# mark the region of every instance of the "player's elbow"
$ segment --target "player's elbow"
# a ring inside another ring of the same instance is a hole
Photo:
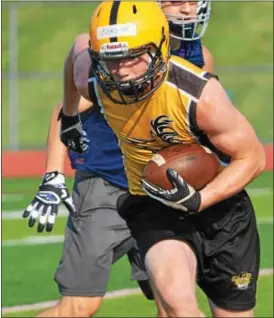
[[[203,69],[208,72],[213,73],[214,71],[214,60],[212,55],[210,51],[204,46],[203,45],[202,49],[204,60],[204,64],[205,62]]]
[[[82,33],[78,35],[77,35],[75,39],[75,43],[86,41],[84,42],[88,42],[89,38],[89,37],[88,33]]]
[[[263,170],[264,171],[266,164],[266,155],[264,149],[262,149],[260,156],[260,158],[258,160],[258,170],[260,174]]]
[[[63,103],[61,102],[57,104],[56,104],[52,112],[51,119],[55,121],[58,119]]]
[[[262,145],[260,145],[259,149],[256,151],[255,156],[254,164],[255,168],[255,176],[253,177],[256,177],[264,171],[266,163],[266,156],[265,151]]]

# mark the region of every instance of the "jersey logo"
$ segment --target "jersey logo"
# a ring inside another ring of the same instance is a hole
[[[179,136],[172,126],[171,125],[173,121],[168,118],[170,117],[163,115],[162,115],[151,121],[151,125],[150,132],[152,137],[156,140],[161,143],[168,144],[177,144],[182,143],[182,140],[180,140]]]
[[[121,137],[127,142],[133,144],[137,147],[143,149],[149,150],[153,152],[156,152],[165,147],[167,147],[173,144],[178,144],[183,143],[182,137],[180,137],[172,126],[173,121],[169,117],[165,115],[161,115],[150,121],[150,125],[149,134],[151,138],[134,138],[131,133],[131,136],[126,135],[123,133],[121,133]],[[142,135],[142,131],[140,129],[138,134]],[[139,128],[143,130],[143,127]]]

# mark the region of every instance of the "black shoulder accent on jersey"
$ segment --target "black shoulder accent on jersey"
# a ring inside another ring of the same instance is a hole
[[[197,75],[192,72],[186,68],[182,67],[171,62],[170,63],[170,67],[168,77],[168,81],[173,84],[177,86],[177,87],[198,100],[204,87],[208,81],[208,79]]]

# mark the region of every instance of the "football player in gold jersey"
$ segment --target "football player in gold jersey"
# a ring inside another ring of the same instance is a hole
[[[195,293],[195,280],[203,290],[213,305],[214,317],[252,317],[253,313],[259,265],[259,243],[254,210],[244,187],[263,170],[265,162],[264,151],[252,127],[245,118],[231,103],[221,85],[214,77],[182,59],[169,56],[169,36],[167,20],[156,2],[143,2],[113,1],[100,4],[94,14],[90,26],[90,52],[91,62],[87,60],[86,70],[90,69],[88,77],[76,82],[72,78],[65,93],[62,115],[62,140],[67,145],[79,141],[80,129],[77,125],[74,140],[69,140],[65,137],[64,128],[70,127],[77,112],[78,103],[77,96],[81,95],[100,105],[111,127],[117,136],[124,157],[130,193],[120,198],[118,205],[119,213],[126,221],[138,245],[155,292],[170,317],[202,317],[203,313],[198,308]],[[202,190],[196,191],[191,187],[173,170],[167,170],[167,176],[174,187],[169,192],[141,179],[143,169],[154,153],[163,148],[173,144],[199,142],[215,151],[226,168]],[[79,71],[76,60],[73,64],[74,72]],[[237,284],[243,276],[246,284]]]
[[[73,234],[74,239],[88,244],[81,247],[81,261],[74,251],[73,247],[69,249],[64,248],[64,252],[62,266],[58,266],[55,279],[58,284],[62,297],[58,305],[43,312],[39,316],[57,316],[61,314],[69,316],[92,315],[99,309],[103,297],[101,290],[105,290],[106,276],[109,272],[105,269],[110,267],[110,263],[103,268],[98,265],[98,254],[96,262],[91,260],[94,255],[91,250],[95,243],[101,244],[100,232],[105,238],[107,233],[112,238],[104,242],[105,251],[100,252],[106,259],[110,260],[110,256],[125,229],[120,225],[124,220],[115,218],[117,212],[113,208],[111,216],[112,220],[107,217],[100,219],[101,223],[96,222],[95,227],[99,232],[94,235],[94,224],[92,217],[89,222],[85,222],[85,229]],[[93,174],[96,170],[96,178],[103,177],[104,181],[108,182],[108,174],[100,174],[106,165],[112,176],[112,180],[121,184],[120,178],[124,176],[124,172],[121,168],[121,175],[116,176],[120,168],[117,164],[117,160],[122,163],[120,151],[113,132],[106,123],[103,114],[98,114],[97,107],[90,102],[81,97],[78,109],[83,120],[83,129],[87,131],[87,136],[90,140],[88,153],[81,154],[74,152],[69,152],[72,166],[77,169],[73,196],[75,206],[79,216],[77,220],[70,218],[70,223],[79,222],[82,216],[82,211],[87,208],[85,204],[78,205],[87,194],[87,186],[96,180]],[[213,59],[211,53],[201,42],[200,38],[205,32],[199,33],[200,26],[206,26],[209,20],[210,6],[210,1],[205,9],[198,2],[171,2],[166,1],[161,2],[162,8],[168,18],[174,22],[174,17],[177,17],[178,32],[173,33],[177,38],[171,38],[172,54],[177,55],[186,59],[195,65],[209,72],[213,72]],[[66,152],[58,137],[60,123],[56,121],[61,105],[57,105],[53,112],[48,140],[47,175],[58,170],[58,175],[63,171]],[[76,38],[71,54],[73,59],[77,58],[87,50],[88,46],[89,34],[85,33]],[[152,299],[153,296],[147,280],[137,281],[148,299]],[[165,316],[164,309],[156,298],[156,303],[159,317]],[[68,227],[65,238],[65,247],[70,238],[71,229]],[[43,212],[40,218],[38,228],[43,228],[42,221],[48,221],[43,216]],[[82,262],[82,266],[80,270],[78,265],[73,267],[75,258]],[[90,280],[85,280],[86,272],[94,273]],[[185,20],[194,24],[197,19],[201,22],[192,27]],[[35,212],[39,210],[37,206],[30,214],[30,221]],[[90,202],[94,202],[94,197],[97,198],[95,193],[89,197]],[[88,204],[90,213],[95,213],[92,209],[92,204]],[[108,228],[102,223],[106,220],[110,224]],[[133,247],[129,256],[135,256]],[[96,214],[102,213],[102,209],[97,209]],[[93,232],[95,239],[88,238]],[[96,139],[101,141],[99,149]],[[77,71],[77,76],[81,77],[81,72]],[[136,272],[139,276],[141,272],[139,268]],[[183,32],[190,29],[196,32]],[[87,221],[87,209],[84,216]],[[103,129],[103,137],[99,137]],[[65,280],[66,289],[62,284]],[[106,154],[106,149],[111,149],[110,151]],[[111,235],[115,230],[115,237]],[[186,19],[180,20],[183,15]],[[88,190],[93,191],[94,186]],[[110,185],[115,188],[115,183]],[[135,257],[130,257],[133,262]],[[75,69],[79,69],[79,63]],[[105,187],[110,188],[109,183]],[[113,165],[109,166],[110,160]],[[111,158],[107,154],[111,153]],[[76,186],[81,183],[81,187]],[[74,244],[77,249],[78,244]],[[72,256],[67,257],[68,253]]]

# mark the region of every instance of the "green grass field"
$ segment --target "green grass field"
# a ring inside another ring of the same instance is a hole
[[[203,41],[213,54],[221,82],[231,93],[234,103],[252,123],[260,138],[265,141],[273,141],[273,72],[254,67],[273,64],[273,2],[213,2],[213,10],[209,28]],[[45,147],[49,118],[52,109],[62,96],[62,80],[61,76],[64,58],[77,34],[87,32],[90,18],[96,3],[74,2],[59,4],[31,2],[18,8],[18,26],[19,72],[56,73],[61,77],[31,78],[23,77],[18,80],[19,116],[19,143],[21,148],[38,147]],[[52,233],[37,234],[36,228],[27,228],[27,220],[21,219],[21,214],[36,193],[40,179],[2,179],[2,186],[2,276],[2,307],[29,304],[58,299],[59,295],[53,276],[62,252],[62,238],[67,218],[61,215],[57,217],[56,225]],[[273,173],[264,173],[248,187],[257,213],[262,248],[261,269],[273,267],[273,177]],[[97,316],[102,317],[155,317],[155,308],[153,302],[149,302],[141,294],[117,299],[105,300]],[[257,305],[255,311],[257,317],[273,317],[273,275],[259,278]],[[126,258],[122,258],[112,269],[108,291],[137,287],[137,283],[130,281],[130,269]],[[7,7],[3,5],[2,18],[2,73],[8,73],[8,40],[9,32]],[[8,101],[8,81],[3,76],[2,89],[2,116],[3,148],[8,147]],[[204,294],[198,288],[198,297],[201,308],[209,315],[209,311]],[[4,314],[3,317],[31,317],[38,311]],[[41,239],[56,239],[56,243],[38,244]],[[68,178],[67,183],[71,189],[73,180]]]
[[[64,216],[58,216],[56,226],[52,234],[38,234],[35,228],[29,230],[26,220],[20,219],[20,212],[15,219],[8,218],[15,211],[23,211],[34,195],[40,180],[36,179],[3,179],[2,185],[3,199],[2,205],[4,213],[2,223],[2,307],[29,304],[58,299],[59,295],[53,277],[62,249],[62,243],[40,244],[30,245],[26,239],[30,241],[48,237],[54,238],[63,234],[66,221]],[[265,172],[247,188],[256,209],[260,234],[262,251],[261,268],[273,268],[273,225],[271,221],[273,217],[273,173]],[[155,309],[153,303],[146,300],[140,295],[117,299],[106,300],[97,316],[128,317],[132,316],[149,317],[155,316]],[[258,298],[256,313],[257,317],[273,317],[273,276],[270,277],[261,277],[259,281]],[[122,258],[118,263],[113,266],[108,291],[136,287],[136,283],[129,280],[130,270],[126,258]],[[208,310],[204,295],[198,289],[198,296],[201,307],[208,313]],[[24,313],[8,314],[3,316],[20,317],[34,315],[33,311]],[[68,179],[68,184],[71,189],[72,180]]]
[[[90,18],[96,3],[74,3],[65,4],[51,4],[29,3],[18,8],[19,56],[19,72],[45,72],[62,73],[63,62],[67,52],[77,34],[87,32]],[[217,67],[249,67],[273,64],[273,4],[269,2],[213,2],[212,18],[204,40],[205,45],[210,48],[214,56]],[[232,93],[234,103],[247,117],[254,126],[261,139],[265,141],[273,141],[273,73],[271,69],[266,72],[260,69],[247,72],[238,68],[237,73],[219,69],[218,74],[225,87]],[[57,78],[21,78],[18,82],[19,114],[19,143],[21,147],[41,147],[45,146],[48,124],[48,118],[53,107],[62,98],[62,78],[57,76]],[[9,34],[8,23],[8,9],[4,5],[2,15],[2,70],[5,74],[8,70],[8,38]],[[8,81],[3,78],[3,106],[2,110],[3,122],[3,148],[8,146]],[[29,125],[29,118],[38,118],[32,121]],[[43,119],[38,120],[43,113]]]
[[[95,316],[100,317],[156,317],[155,312],[156,313],[154,304],[150,301],[148,301],[141,295],[136,296],[122,297],[118,299],[111,299],[105,300],[102,306],[98,312]],[[273,292],[269,294],[269,297],[265,298],[265,296],[269,291],[273,290],[273,282],[267,277],[261,277],[258,284],[257,305],[255,309],[255,316],[260,318],[267,317],[273,317],[273,305],[272,307],[273,299],[270,297],[273,296]],[[210,311],[208,307],[206,298],[202,292],[198,288],[197,290],[198,298],[200,307],[209,318],[210,316]],[[23,313],[14,313],[3,315],[3,317],[32,317],[40,311],[27,311]]]

